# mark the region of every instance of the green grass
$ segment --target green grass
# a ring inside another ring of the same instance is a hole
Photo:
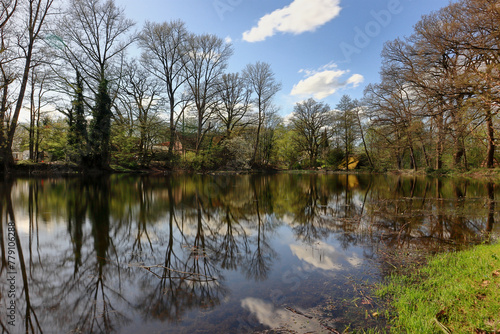
[[[500,244],[478,246],[470,250],[438,255],[432,258],[427,265],[411,276],[392,276],[387,284],[380,286],[377,293],[380,297],[391,297],[394,308],[394,313],[391,320],[391,333],[479,333],[500,333]]]

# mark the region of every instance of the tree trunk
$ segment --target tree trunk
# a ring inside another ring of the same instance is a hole
[[[258,124],[257,130],[256,139],[254,150],[251,162],[251,165],[254,165],[256,162],[257,158],[257,154],[259,146],[260,134],[262,123],[262,109],[261,111],[262,105],[260,100],[259,98],[258,109],[259,109]]]
[[[412,162],[412,167],[416,172],[418,169],[417,161],[415,155],[413,141],[410,131],[408,131],[408,143],[410,152],[411,164]]]
[[[170,140],[168,150],[168,156],[172,158],[174,146],[176,141],[176,132],[174,112],[175,106],[175,102],[173,98],[174,94],[173,92],[170,92],[169,96],[170,108],[170,127],[169,125],[170,131]]]
[[[491,112],[492,111],[488,109],[486,115],[486,121],[488,141],[486,157],[486,167],[489,168],[493,168],[494,166],[494,156],[496,147],[495,144],[495,140],[493,122],[493,118]]]
[[[370,165],[370,168],[374,169],[374,165],[370,155],[368,151],[364,135],[364,133],[359,115],[359,112],[356,112],[358,123],[360,129],[360,133],[364,149]]]
[[[443,167],[442,156],[444,148],[444,120],[443,116],[440,112],[436,117],[437,128],[438,132],[437,131],[436,147],[435,154],[436,152],[435,163],[435,169],[438,170],[442,168]]]
[[[465,148],[462,137],[458,136],[455,140],[454,147],[455,145],[455,152],[453,155],[453,160],[454,166],[455,168],[460,167],[462,161],[465,157]]]

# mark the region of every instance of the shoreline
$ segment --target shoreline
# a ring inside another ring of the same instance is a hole
[[[351,170],[347,171],[343,170],[321,169],[317,170],[311,169],[298,170],[273,168],[265,169],[231,170],[206,170],[198,171],[189,169],[177,168],[171,169],[161,166],[151,166],[147,168],[137,169],[129,169],[118,166],[113,166],[108,170],[84,170],[79,166],[61,163],[24,163],[17,164],[9,171],[5,174],[0,172],[0,175],[24,176],[29,175],[76,175],[113,174],[169,174],[173,173],[200,174],[235,174],[276,173],[313,174],[370,174],[412,176],[454,177],[479,178],[500,178],[500,168],[489,169],[485,168],[478,168],[465,171],[456,170],[428,171],[422,169],[417,171],[405,169],[406,170],[397,170],[377,171],[361,169]]]
[[[429,257],[426,263],[414,268],[413,272],[393,275],[384,283],[375,288],[374,292],[377,297],[387,300],[391,308],[389,319],[391,332],[400,331],[410,333],[435,333],[440,330],[446,333],[461,333],[466,332],[473,333],[497,333],[500,326],[500,321],[496,316],[500,307],[500,258],[496,255],[500,250],[500,245],[497,240],[491,240],[491,243],[476,245],[468,249],[456,252],[444,252]],[[375,331],[369,333],[387,333]],[[449,284],[452,280],[456,284]]]
[[[411,170],[398,170],[376,171],[362,169],[349,171],[324,169],[314,170],[298,170],[271,168],[267,169],[231,170],[208,170],[198,171],[189,169],[177,168],[171,169],[161,166],[151,166],[147,168],[137,169],[129,169],[118,166],[113,166],[108,170],[84,170],[79,166],[61,163],[24,163],[17,164],[7,173],[0,172],[0,176],[63,176],[121,174],[153,175],[157,175],[161,174],[165,175],[181,173],[192,174],[223,175],[231,175],[277,173],[306,174],[338,174],[342,175],[349,174],[355,175],[360,174],[389,175],[398,175],[410,177],[452,177],[476,179],[492,179],[500,182],[500,168],[489,169],[485,168],[477,168],[466,171],[456,170],[428,171],[422,169],[417,171]]]

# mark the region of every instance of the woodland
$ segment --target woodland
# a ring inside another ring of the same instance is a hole
[[[202,170],[295,169],[350,169],[353,161],[357,168],[379,171],[407,169],[433,171],[498,167],[498,155],[496,150],[500,96],[500,6],[496,0],[459,0],[423,17],[415,26],[411,35],[386,42],[383,48],[379,82],[367,85],[362,99],[355,99],[345,94],[335,107],[313,98],[297,103],[292,110],[281,110],[274,100],[282,85],[269,64],[258,60],[235,73],[226,72],[234,50],[232,45],[216,35],[191,33],[182,21],[148,22],[139,28],[113,0],[35,0],[31,1],[1,0],[0,13],[0,172],[7,173],[23,165],[62,164],[81,170],[140,170],[152,168]],[[139,50],[136,57],[130,56],[132,49]]]

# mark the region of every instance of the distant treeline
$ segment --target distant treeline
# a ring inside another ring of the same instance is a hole
[[[283,120],[272,100],[282,87],[268,63],[258,61],[245,67],[238,73],[225,72],[234,47],[221,38],[211,34],[191,34],[181,20],[160,23],[146,22],[139,32],[134,32],[134,24],[112,0],[69,0],[64,7],[55,0],[37,0],[26,3],[15,0],[8,0],[0,11],[0,27],[2,46],[0,61],[0,170],[7,171],[15,165],[15,160],[46,161],[63,161],[83,169],[106,170],[116,165],[128,168],[146,168],[152,165],[170,168],[206,169],[289,168],[343,168],[354,166],[375,169],[425,168],[431,170],[448,168],[495,167],[497,163],[495,151],[498,126],[500,41],[500,7],[495,0],[460,0],[424,17],[416,24],[412,36],[386,43],[382,55],[381,82],[366,86],[364,99],[354,100],[346,94],[333,109],[325,103],[311,99],[296,104],[290,117]],[[29,110],[29,123],[19,123],[21,110]],[[132,48],[141,51],[135,58],[126,54]]]

